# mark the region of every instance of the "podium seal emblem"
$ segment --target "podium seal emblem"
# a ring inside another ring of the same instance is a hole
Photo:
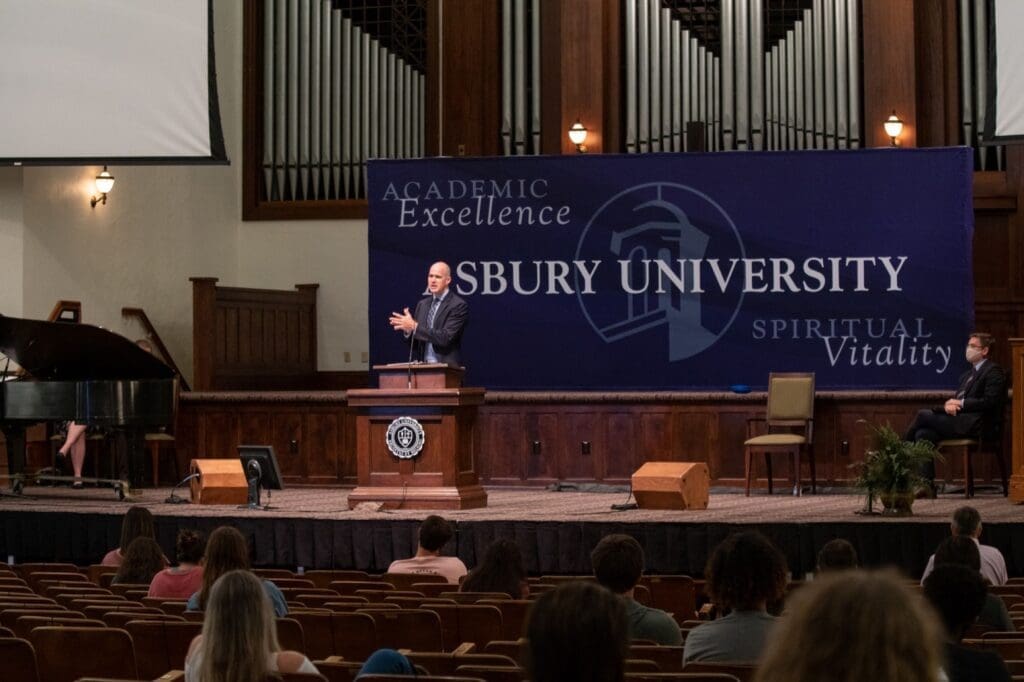
[[[396,457],[400,459],[412,459],[420,453],[425,443],[425,433],[420,423],[412,417],[402,416],[393,420],[388,427],[386,434],[386,444],[389,451]]]

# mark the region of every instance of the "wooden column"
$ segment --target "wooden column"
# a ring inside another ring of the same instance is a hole
[[[496,0],[429,0],[427,26],[427,60],[425,133],[426,137],[425,154],[429,156],[496,156],[500,154],[501,53],[501,3]]]
[[[1024,338],[1011,338],[1009,342],[1011,355],[1010,364],[1012,386],[1014,386],[1011,411],[1011,427],[1012,455],[1009,494],[1010,500],[1017,504],[1024,503],[1024,441],[1021,437],[1024,432],[1024,393],[1020,388],[1024,379]]]
[[[862,35],[864,147],[889,147],[890,141],[883,128],[883,122],[894,110],[905,123],[899,141],[902,147],[917,147],[917,84],[915,50],[915,8],[913,2],[885,0],[862,0]]]
[[[568,128],[578,119],[589,129],[586,145],[589,153],[619,152],[621,143],[619,110],[620,66],[620,30],[621,4],[608,0],[545,0],[541,4],[541,92],[542,102],[541,149],[543,154],[568,154],[577,152],[567,135]]]
[[[194,391],[209,390],[213,384],[213,354],[215,350],[215,336],[214,331],[216,291],[216,285],[219,279],[214,277],[193,277],[189,279],[193,284],[193,381]]]

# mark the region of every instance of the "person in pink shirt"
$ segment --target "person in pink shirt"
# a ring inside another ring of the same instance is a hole
[[[202,586],[203,569],[200,564],[205,551],[206,543],[205,537],[199,532],[189,529],[182,529],[178,534],[176,541],[176,559],[179,565],[161,571],[153,577],[147,596],[171,599],[187,599],[194,593],[200,590]]]
[[[388,573],[414,574],[430,574],[443,576],[450,584],[458,584],[460,579],[468,573],[464,563],[456,557],[441,555],[442,550],[454,535],[450,523],[438,515],[430,515],[421,523],[418,533],[418,548],[415,557],[392,562],[388,569]]]

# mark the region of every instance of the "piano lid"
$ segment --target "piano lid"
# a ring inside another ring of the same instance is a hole
[[[170,379],[174,377],[173,371],[159,359],[120,335],[92,325],[61,322],[52,322],[14,318],[0,315],[0,351],[38,380],[69,381],[115,379],[131,380],[150,379]]]

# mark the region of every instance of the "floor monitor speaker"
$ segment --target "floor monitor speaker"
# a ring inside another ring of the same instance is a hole
[[[644,464],[632,476],[632,491],[640,508],[651,509],[707,509],[709,496],[709,471],[705,462],[684,462],[652,461]]]

